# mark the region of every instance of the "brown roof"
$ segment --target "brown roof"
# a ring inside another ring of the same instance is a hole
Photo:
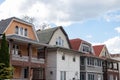
[[[99,56],[102,50],[105,45],[95,45],[94,47],[93,45],[94,52],[96,56]]]

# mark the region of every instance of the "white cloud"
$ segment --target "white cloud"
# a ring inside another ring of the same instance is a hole
[[[86,0],[74,0],[76,1],[70,0],[6,0],[1,4],[0,5],[0,19],[5,18],[12,17],[10,16],[15,16],[20,17],[24,15],[27,15],[31,17],[35,17],[37,21],[37,22],[41,23],[42,22],[54,23],[58,25],[65,25],[65,26],[69,25],[74,22],[81,22],[88,19],[95,18],[101,16],[103,16],[105,13],[114,11],[119,10],[120,10],[120,0],[90,0],[92,1]],[[107,17],[108,21],[109,19],[109,14]],[[117,20],[119,17],[120,16],[116,16]]]
[[[92,35],[86,35],[87,38],[92,38]]]
[[[119,34],[120,32],[120,27],[116,27],[115,29]]]
[[[112,21],[119,22],[120,22],[120,9],[114,11],[110,11],[104,15],[104,19],[108,22]]]
[[[105,41],[106,42],[100,43],[93,43],[93,45],[101,44],[105,44],[107,46],[108,50],[111,54],[120,53],[120,37],[119,36],[115,36],[117,37],[114,37]]]

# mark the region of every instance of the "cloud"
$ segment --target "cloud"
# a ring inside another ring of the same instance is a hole
[[[116,27],[115,29],[119,34],[120,32],[120,27]]]
[[[119,36],[115,36],[117,37],[114,37],[105,41],[102,43],[93,43],[93,45],[101,44],[105,44],[107,46],[108,50],[111,54],[120,53],[120,37]]]
[[[114,11],[109,11],[108,13],[104,15],[104,19],[108,22],[115,21],[116,22],[120,22],[120,10],[119,9]]]
[[[74,0],[76,1],[70,0],[6,0],[1,4],[0,5],[0,19],[5,18],[12,17],[10,16],[15,16],[20,17],[24,15],[28,15],[28,16],[36,18],[36,21],[40,23],[43,22],[53,23],[57,25],[61,25],[65,26],[70,25],[70,24],[75,22],[79,22],[93,18],[101,17],[102,16],[106,13],[110,12],[111,13],[113,11],[120,10],[120,0],[90,0],[92,1],[86,0]],[[106,19],[108,19],[109,15],[107,15]]]
[[[87,38],[92,38],[92,35],[86,35]]]

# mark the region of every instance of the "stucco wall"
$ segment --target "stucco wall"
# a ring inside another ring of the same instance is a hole
[[[71,79],[75,78],[79,79],[80,77],[79,78],[80,72],[80,61],[79,63],[80,59],[79,54],[71,53],[70,52],[58,51],[57,56],[57,80],[60,80],[60,71],[66,71],[66,80],[73,80]],[[65,56],[65,60],[62,60],[62,56],[64,52]],[[75,55],[75,61],[74,63],[73,58]],[[74,75],[77,74],[76,76]]]
[[[49,51],[47,55],[47,61],[46,74],[46,80],[56,80],[56,71],[57,57],[56,56],[57,52],[53,52]]]
[[[60,37],[64,40],[64,46],[65,48],[69,48],[69,47],[66,37],[61,30],[62,29],[58,29],[54,34],[51,40],[50,41],[49,45],[56,45],[56,40],[59,36]]]

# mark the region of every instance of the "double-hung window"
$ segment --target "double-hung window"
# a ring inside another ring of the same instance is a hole
[[[28,36],[28,32],[27,28],[23,29],[25,28],[17,26],[15,28],[15,34],[23,36]]]
[[[66,71],[60,71],[60,80],[66,80]]]
[[[19,51],[19,46],[15,44],[14,46],[13,44],[13,54],[18,55]]]

